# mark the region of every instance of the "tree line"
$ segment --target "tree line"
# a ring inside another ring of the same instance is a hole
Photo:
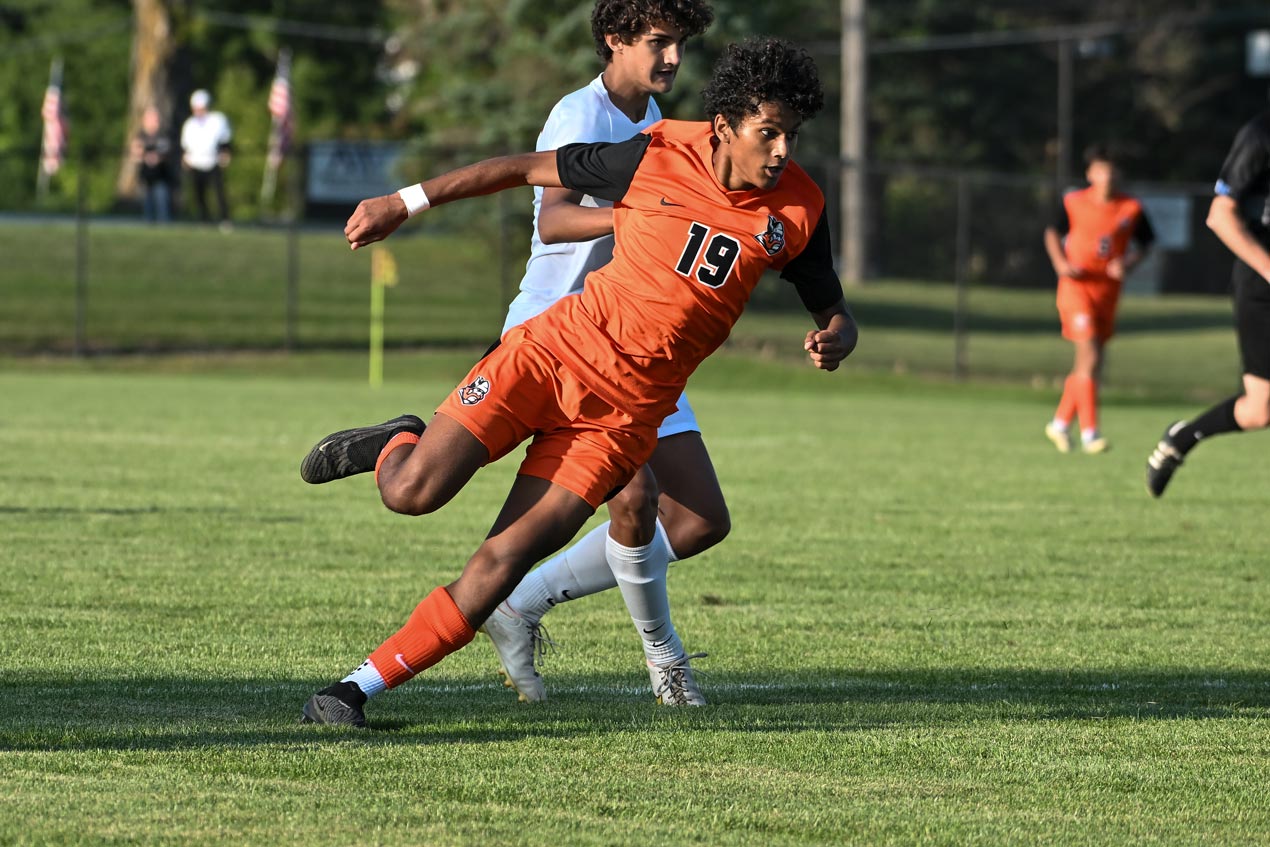
[[[482,154],[530,147],[554,100],[583,84],[600,69],[589,34],[590,0],[371,0],[350,4],[295,0],[216,0],[21,0],[0,6],[0,83],[9,96],[0,101],[0,169],[10,208],[33,207],[42,97],[52,56],[65,58],[64,99],[71,122],[71,155],[63,178],[54,181],[51,205],[71,203],[81,170],[91,207],[108,210],[131,192],[126,149],[143,105],[156,103],[175,129],[188,112],[188,94],[206,87],[234,125],[241,167],[231,169],[231,190],[244,199],[255,196],[261,173],[245,163],[263,157],[270,119],[265,106],[279,48],[291,49],[296,140],[343,138],[404,140],[434,167]],[[1270,82],[1245,73],[1246,33],[1270,26],[1270,9],[1263,3],[1157,0],[948,3],[931,0],[876,0],[870,6],[870,157],[880,162],[903,162],[1029,174],[1052,173],[1056,163],[1058,46],[1043,34],[1072,26],[1119,21],[1108,35],[1078,40],[1072,74],[1075,150],[1093,141],[1112,141],[1123,150],[1132,173],[1155,180],[1211,180],[1237,126],[1267,105]],[[810,47],[826,83],[827,109],[804,136],[802,156],[834,161],[838,146],[839,8],[823,0],[788,0],[778,4],[715,0],[716,24],[691,49],[674,94],[662,102],[668,117],[701,118],[698,93],[724,44],[751,34],[778,34]],[[964,33],[1033,33],[1034,41],[941,49],[937,38]]]

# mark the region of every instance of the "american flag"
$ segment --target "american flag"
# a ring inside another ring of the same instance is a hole
[[[270,156],[279,161],[285,156],[290,147],[293,124],[293,116],[289,76],[290,72],[291,55],[289,50],[283,48],[279,55],[276,72],[271,87],[268,100],[268,107],[273,120],[270,150]]]
[[[54,62],[50,77],[50,82],[46,90],[41,110],[43,121],[43,135],[41,157],[41,166],[45,174],[52,175],[58,172],[64,159],[68,136],[68,127],[61,103],[61,86],[62,68],[60,60]]]

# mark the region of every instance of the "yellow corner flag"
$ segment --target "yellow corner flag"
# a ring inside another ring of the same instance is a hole
[[[398,282],[398,268],[395,259],[390,251],[381,244],[376,244],[371,250],[371,296],[370,319],[370,356],[369,379],[371,387],[378,388],[383,384],[383,348],[384,288],[396,286]]]
[[[394,257],[387,247],[381,244],[376,244],[372,249],[372,282],[385,287],[392,287],[398,284],[398,267]]]

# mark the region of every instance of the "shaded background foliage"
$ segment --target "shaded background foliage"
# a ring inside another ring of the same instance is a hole
[[[167,0],[177,47],[170,68],[176,106],[174,125],[185,117],[188,91],[207,86],[234,124],[242,148],[263,147],[269,122],[264,106],[279,46],[291,47],[299,139],[336,137],[409,138],[432,147],[522,148],[533,141],[550,104],[600,70],[589,36],[590,1],[554,0],[373,0],[350,5],[303,0]],[[1075,63],[1076,146],[1107,138],[1121,143],[1132,171],[1160,180],[1209,179],[1233,129],[1267,102],[1267,83],[1244,73],[1244,36],[1250,28],[1270,26],[1270,11],[1264,4],[1149,0],[1036,4],[1007,0],[969,4],[879,1],[870,7],[869,28],[874,45],[957,33],[1022,31],[1103,22],[1126,22],[1123,31],[1082,45]],[[881,53],[870,60],[870,144],[877,159],[1032,173],[1052,170],[1055,156],[1057,52],[1052,41],[980,48]],[[72,151],[124,150],[132,5],[121,0],[19,0],[0,6],[0,83],[8,95],[0,104],[0,155],[11,204],[22,204],[34,187],[33,162],[10,160],[39,143],[39,108],[51,56],[66,57],[65,98],[73,124]],[[698,93],[722,45],[751,34],[778,34],[808,46],[820,63],[828,94],[826,111],[806,141],[805,155],[834,155],[837,145],[839,15],[836,4],[799,0],[770,4],[717,0],[715,26],[695,44],[665,111],[674,117],[699,118]],[[269,28],[272,19],[311,25],[321,33],[288,33]],[[108,201],[110,189],[95,179],[89,190],[95,206]]]

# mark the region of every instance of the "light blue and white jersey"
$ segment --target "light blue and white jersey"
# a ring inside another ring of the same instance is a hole
[[[534,187],[534,225],[530,255],[518,296],[511,302],[502,332],[540,313],[562,297],[580,292],[586,275],[611,261],[614,242],[612,234],[586,242],[545,244],[540,240],[538,225],[543,189]],[[537,140],[536,151],[553,150],[570,143],[614,142],[625,141],[662,118],[656,102],[651,97],[642,120],[634,123],[612,103],[601,76],[596,77],[589,85],[565,96],[553,108]],[[610,202],[588,196],[583,196],[582,205],[591,207],[612,206]]]

